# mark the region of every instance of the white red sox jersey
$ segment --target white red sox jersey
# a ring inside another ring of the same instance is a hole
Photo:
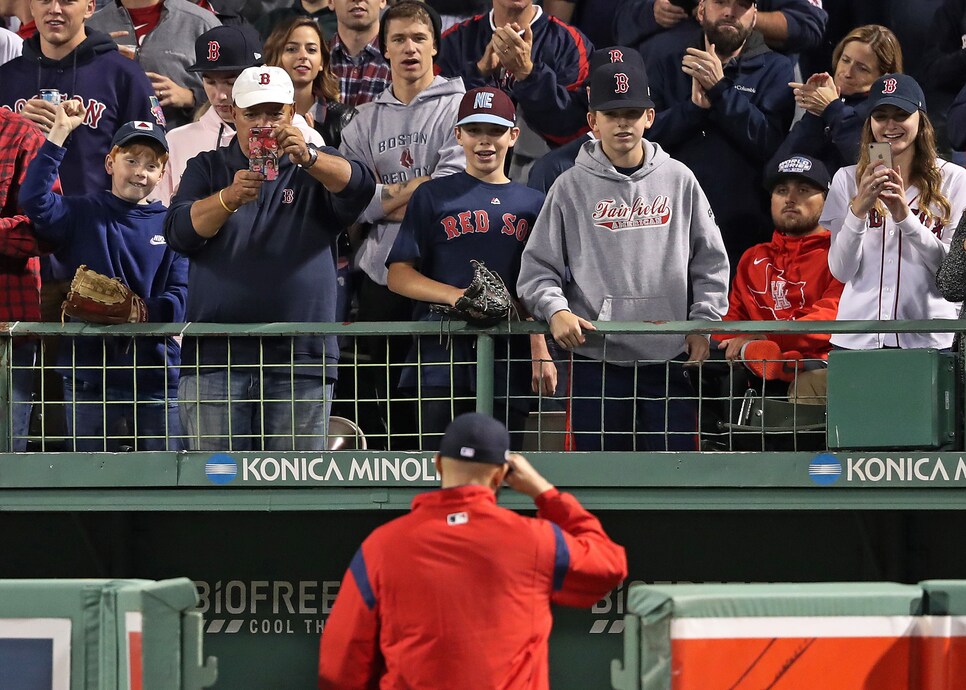
[[[833,238],[829,253],[829,266],[833,275],[845,285],[839,305],[837,320],[865,319],[882,320],[923,320],[937,318],[957,319],[959,305],[947,301],[940,295],[936,283],[936,275],[942,261],[947,254],[956,223],[966,207],[966,170],[938,158],[936,162],[942,178],[941,188],[951,205],[951,217],[945,220],[929,217],[919,205],[919,189],[911,185],[905,192],[910,211],[908,217],[897,224],[889,214],[882,215],[873,209],[866,218],[858,218],[851,213],[849,205],[857,190],[854,165],[843,168],[836,173],[825,205],[820,224],[830,229]],[[876,349],[884,347],[920,348],[950,348],[954,335],[947,333],[869,333],[865,334],[839,334],[832,337],[833,345],[850,349]]]
[[[358,266],[375,282],[386,286],[387,278],[386,260],[399,228],[399,223],[385,220],[383,211],[382,196],[384,186],[403,183],[422,176],[442,177],[465,169],[465,154],[456,139],[454,131],[459,104],[465,91],[461,78],[448,79],[436,76],[434,82],[407,104],[397,100],[390,86],[374,101],[360,106],[358,113],[343,131],[341,151],[347,158],[360,161],[375,173],[377,183],[374,195],[358,221],[374,224],[355,257]]]

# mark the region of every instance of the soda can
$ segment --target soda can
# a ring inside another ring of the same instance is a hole
[[[56,89],[40,89],[40,95],[41,99],[56,105],[60,104],[62,100],[62,94]]]

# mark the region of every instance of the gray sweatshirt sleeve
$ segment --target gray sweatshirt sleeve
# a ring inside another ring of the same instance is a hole
[[[371,170],[375,173],[371,152],[365,144],[365,137],[361,129],[362,118],[357,117],[352,119],[342,132],[342,140],[339,150],[345,158],[357,161]],[[361,222],[373,223],[381,220],[384,216],[381,197],[383,185],[379,182],[377,175],[375,190],[366,207],[357,220]]]
[[[562,290],[566,268],[566,249],[564,235],[564,212],[555,193],[558,189],[552,188],[535,223],[522,256],[517,288],[517,292],[526,307],[535,318],[547,321],[558,311],[569,310],[569,303]]]
[[[693,297],[689,311],[689,320],[720,321],[728,309],[728,285],[730,266],[723,240],[706,196],[695,179],[691,186],[692,207],[693,211],[691,219],[689,272]]]

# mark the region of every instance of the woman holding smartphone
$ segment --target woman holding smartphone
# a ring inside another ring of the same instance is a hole
[[[838,312],[838,320],[863,319],[878,320],[956,318],[956,306],[941,297],[934,277],[949,249],[955,223],[966,207],[966,170],[937,157],[933,127],[928,117],[922,89],[912,76],[888,73],[876,80],[869,92],[869,114],[862,127],[858,164],[839,169],[834,178],[820,222],[833,233],[828,262],[832,275],[845,284]],[[948,333],[867,333],[833,335],[832,345],[849,349],[908,348],[951,348],[953,335]]]
[[[870,87],[882,74],[903,72],[902,52],[898,39],[892,31],[882,25],[864,25],[853,30],[837,44],[832,57],[832,73],[813,74],[805,83],[791,83],[798,106],[806,111],[802,118],[794,125],[775,157],[782,161],[796,154],[805,154],[821,160],[830,172],[854,163],[858,160],[861,129],[868,113],[867,102]]]
[[[295,86],[295,104],[297,114],[302,115],[322,136],[326,145],[338,148],[341,142],[341,131],[356,113],[355,109],[340,102],[339,81],[330,68],[330,53],[319,26],[312,18],[301,17],[276,27],[266,40],[264,46],[265,64],[283,68],[290,76]]]

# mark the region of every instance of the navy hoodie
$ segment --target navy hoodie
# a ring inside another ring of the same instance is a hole
[[[38,236],[55,244],[66,261],[75,266],[83,264],[100,273],[118,278],[145,301],[150,322],[175,323],[184,321],[188,267],[187,259],[168,248],[164,236],[164,221],[167,209],[159,202],[144,205],[129,202],[104,191],[78,197],[63,197],[50,191],[66,149],[47,141],[30,165],[20,192],[20,201]],[[92,367],[75,369],[77,378],[101,385],[104,357],[112,368],[106,373],[108,386],[130,390],[134,383],[130,369],[116,368],[137,366],[137,399],[159,396],[167,389],[169,397],[176,397],[180,349],[173,338],[137,338],[135,348],[128,337],[95,338],[82,337],[75,340],[76,364]],[[60,348],[61,366],[71,364],[71,348]]]
[[[138,64],[121,55],[112,39],[106,34],[86,27],[87,37],[72,53],[60,60],[53,60],[42,55],[38,33],[23,43],[23,55],[0,66],[0,106],[18,113],[22,111],[27,100],[39,96],[40,89],[57,89],[63,94],[81,99],[88,112],[85,122],[71,134],[60,172],[60,178],[65,195],[80,195],[109,190],[111,185],[103,163],[116,130],[130,120],[152,121],[163,127],[164,119],[159,107],[153,114],[152,107],[156,101],[150,82]]]

